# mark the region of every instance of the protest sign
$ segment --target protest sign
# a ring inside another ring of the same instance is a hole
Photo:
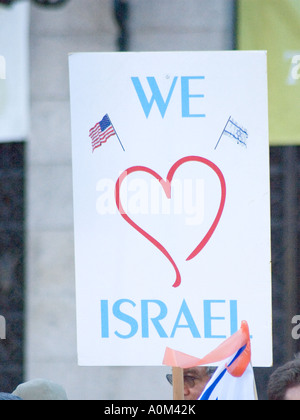
[[[29,133],[29,47],[29,17],[30,5],[26,2],[17,2],[9,7],[0,4],[0,142],[25,141]]]
[[[0,78],[1,80],[5,80],[6,78],[6,62],[4,57],[2,56],[0,56]]]
[[[247,319],[252,333],[253,365],[269,366],[272,362],[270,207],[267,85],[266,56],[265,52],[182,52],[178,53],[82,53],[70,55],[70,73],[73,155],[78,343],[79,364],[89,366],[107,365],[128,366],[161,366],[166,346],[188,354],[205,355],[238,330],[242,320]]]

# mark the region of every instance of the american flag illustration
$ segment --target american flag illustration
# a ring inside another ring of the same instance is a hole
[[[93,152],[98,148],[102,146],[103,143],[106,143],[109,138],[117,134],[108,115],[109,114],[106,114],[103,119],[99,122],[90,130],[89,135],[92,141],[92,144]]]

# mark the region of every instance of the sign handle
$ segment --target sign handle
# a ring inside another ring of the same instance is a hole
[[[254,388],[254,392],[255,400],[258,401],[259,401],[258,393],[257,388],[255,376],[254,377],[254,385],[253,383]],[[251,361],[251,366],[253,370],[253,366]]]
[[[183,401],[184,399],[184,372],[183,368],[173,367],[173,400],[176,401]]]

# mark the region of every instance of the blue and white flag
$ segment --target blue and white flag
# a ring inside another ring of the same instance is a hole
[[[241,353],[246,348],[243,348],[232,358],[223,363],[217,370],[201,395],[199,400],[217,400],[221,401],[228,400],[248,400],[252,401],[257,400],[257,396],[254,373],[251,363],[248,366],[246,370],[241,377],[236,377],[229,373],[228,368],[240,357]]]
[[[220,362],[221,364],[199,398],[199,400],[257,400],[257,394],[254,373],[251,362],[251,343],[248,323],[243,320],[240,330],[222,343],[222,344],[210,353],[201,359],[167,348],[165,353],[164,364],[169,366],[178,367],[185,369],[197,366],[210,365]]]
[[[235,140],[236,142],[245,147],[247,147],[248,131],[230,117],[224,130],[223,134],[227,135],[228,136]]]
[[[247,141],[249,136],[248,134],[248,130],[243,127],[239,124],[230,116],[222,133],[215,148],[215,151],[219,145],[220,142],[224,135],[228,136],[229,137],[235,141],[240,145],[246,148],[247,148]]]

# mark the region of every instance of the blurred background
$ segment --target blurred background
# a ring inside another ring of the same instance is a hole
[[[270,375],[275,368],[291,359],[300,349],[300,341],[292,337],[293,317],[300,314],[300,147],[300,4],[298,0],[29,0],[0,0],[0,57],[0,82],[0,314],[6,318],[6,340],[0,340],[0,391],[12,392],[21,381],[34,378],[47,378],[63,385],[71,399],[172,399],[172,390],[165,380],[166,368],[81,368],[77,366],[76,337],[71,144],[68,69],[68,54],[72,52],[211,50],[269,50],[270,137],[272,225],[274,368],[255,369],[260,399],[266,399],[266,386]]]

